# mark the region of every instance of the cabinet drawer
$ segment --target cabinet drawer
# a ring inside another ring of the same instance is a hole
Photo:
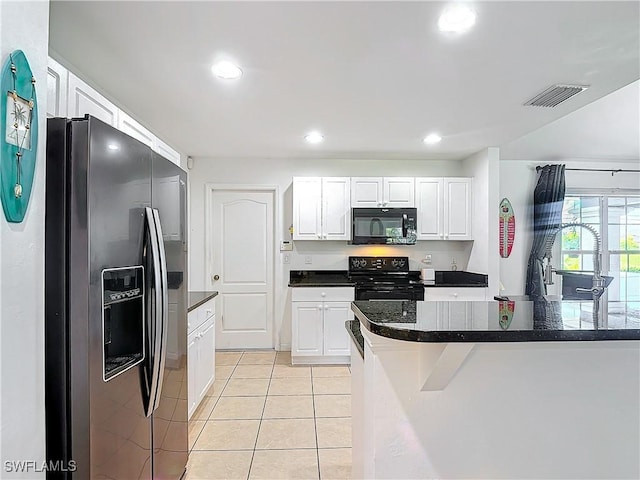
[[[198,308],[200,317],[203,322],[210,318],[215,314],[215,298],[208,301],[202,305]]]
[[[215,298],[214,298],[201,305],[188,313],[188,335],[196,329],[206,321],[215,315]]]
[[[354,287],[328,287],[324,288],[320,287],[296,287],[292,289],[292,301],[306,301],[321,302],[346,301],[350,302],[354,300]]]
[[[457,288],[455,287],[440,287],[438,288],[425,288],[425,301],[486,301],[486,288],[464,287]]]
[[[188,335],[192,334],[197,328],[200,325],[198,313],[198,309],[196,309],[189,312],[188,313],[188,320],[187,331]]]

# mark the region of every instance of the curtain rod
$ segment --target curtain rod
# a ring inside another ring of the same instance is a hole
[[[565,168],[565,171],[579,171],[602,172],[611,172],[612,177],[616,173],[640,173],[640,170],[635,169],[597,169],[575,168]],[[536,172],[538,172],[544,168],[543,166],[536,166]]]

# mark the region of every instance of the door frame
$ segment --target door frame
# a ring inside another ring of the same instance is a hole
[[[212,278],[213,273],[212,256],[213,229],[212,214],[212,208],[213,196],[215,192],[247,192],[251,191],[271,193],[273,205],[273,246],[271,287],[272,291],[272,310],[271,314],[272,324],[272,348],[280,350],[280,341],[279,336],[282,322],[276,322],[276,311],[278,310],[279,302],[277,287],[280,283],[282,278],[282,266],[276,261],[278,250],[278,234],[282,229],[282,222],[279,207],[279,186],[273,185],[231,184],[205,183],[205,272],[204,284],[210,289],[214,289]]]

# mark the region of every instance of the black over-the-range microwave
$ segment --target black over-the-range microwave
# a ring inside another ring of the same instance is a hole
[[[414,245],[416,241],[416,227],[417,208],[352,208],[352,244],[360,245],[369,244],[400,245]]]

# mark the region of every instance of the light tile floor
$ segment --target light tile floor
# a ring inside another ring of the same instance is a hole
[[[351,478],[351,414],[350,369],[343,366],[291,367],[289,352],[216,352],[216,380],[190,421],[189,430],[190,451],[186,480],[205,479],[246,479],[297,479],[342,480]]]

